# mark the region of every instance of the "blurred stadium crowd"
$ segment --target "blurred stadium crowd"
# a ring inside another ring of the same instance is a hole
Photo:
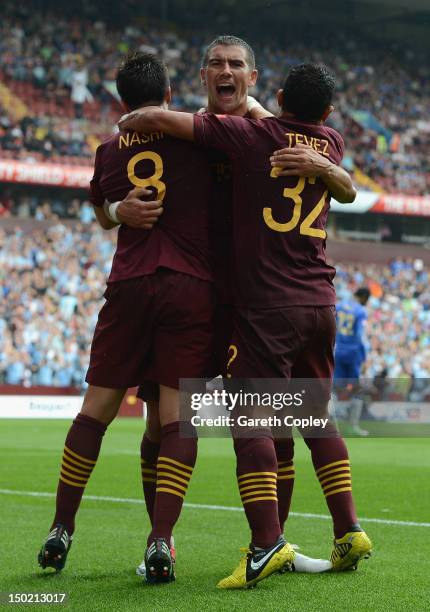
[[[16,227],[10,230],[0,229],[0,381],[8,384],[82,386],[87,365],[90,343],[98,312],[101,305],[104,282],[109,272],[116,241],[116,231],[107,232],[100,229],[95,222],[70,224],[56,223],[48,229],[33,229],[27,233]],[[424,267],[420,260],[404,261],[397,259],[390,266],[338,265],[336,282],[339,299],[351,295],[359,285],[367,284],[373,293],[368,305],[369,318],[368,333],[369,352],[364,374],[370,380],[384,372],[387,377],[408,380],[430,377],[430,271]]]
[[[31,1],[26,9],[6,0],[0,27],[0,80],[20,103],[14,103],[12,113],[0,90],[0,146],[3,156],[31,161],[65,161],[72,164],[88,163],[100,139],[109,134],[120,112],[120,107],[111,94],[116,66],[127,51],[141,48],[161,52],[169,66],[173,84],[173,107],[194,110],[205,104],[205,98],[198,74],[203,48],[209,42],[202,33],[180,34],[151,27],[138,29],[134,26],[113,29],[102,21],[91,22],[76,18],[69,20],[31,10]],[[275,112],[274,95],[290,65],[309,59],[326,63],[336,74],[338,84],[337,111],[333,117],[333,125],[343,133],[347,145],[345,165],[351,171],[355,168],[369,178],[362,186],[373,186],[372,179],[385,191],[418,195],[427,193],[430,187],[430,162],[427,154],[430,144],[430,68],[427,60],[419,52],[402,48],[396,51],[376,42],[365,45],[360,37],[347,37],[340,31],[336,39],[310,37],[305,46],[294,42],[294,33],[289,30],[289,42],[284,48],[281,41],[255,45],[260,78],[254,94]]]
[[[114,96],[115,69],[128,50],[144,49],[162,53],[169,67],[172,80],[174,108],[196,110],[206,103],[198,72],[203,50],[211,38],[202,32],[180,33],[154,27],[119,26],[77,17],[70,19],[31,8],[35,0],[22,3],[4,0],[0,25],[0,150],[1,158],[29,162],[55,162],[70,165],[90,165],[98,143],[111,133],[122,110]],[[36,190],[20,191],[6,189],[0,191],[0,216],[54,222],[47,229],[41,225],[25,231],[18,226],[0,229],[0,382],[9,384],[75,386],[82,387],[88,360],[89,346],[116,242],[116,232],[104,232],[95,223],[91,205],[75,195],[49,195]],[[255,48],[260,76],[253,95],[274,112],[274,95],[290,65],[309,60],[326,63],[337,76],[338,92],[332,123],[344,136],[346,143],[345,167],[353,174],[360,188],[417,195],[430,192],[430,65],[418,51],[390,48],[376,41],[364,45],[360,35],[346,37],[341,31],[334,37],[309,36],[305,46],[294,40],[294,32],[289,30],[287,46],[280,41],[249,40]],[[369,348],[364,374],[369,380],[381,376],[409,381],[430,378],[430,307],[429,272],[420,260],[404,261],[396,260],[389,266],[339,265],[336,282],[339,299],[352,294],[360,284],[370,286],[368,338]],[[73,224],[62,221],[74,218]]]

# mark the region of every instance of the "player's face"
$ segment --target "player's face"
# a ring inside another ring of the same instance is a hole
[[[219,45],[210,50],[207,66],[201,69],[201,78],[207,89],[208,97],[208,110],[215,113],[244,115],[246,111],[246,100],[249,87],[255,84],[257,77],[257,70],[249,68],[246,51],[242,46]]]

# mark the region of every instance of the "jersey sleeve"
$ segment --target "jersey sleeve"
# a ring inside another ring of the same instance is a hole
[[[89,195],[89,200],[93,205],[98,207],[102,207],[105,201],[105,197],[103,193],[99,182],[101,174],[101,149],[102,148],[98,147],[96,152],[94,166],[94,173],[93,177],[90,182]]]
[[[194,115],[194,138],[196,143],[202,146],[218,149],[227,153],[238,156],[246,152],[246,148],[255,144],[255,121],[236,116],[226,115],[216,115],[212,113],[207,113],[202,115]]]

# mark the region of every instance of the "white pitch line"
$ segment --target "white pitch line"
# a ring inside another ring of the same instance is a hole
[[[430,528],[430,522],[422,522],[395,520],[374,518],[363,518],[359,519],[364,523],[374,523],[388,525],[419,527]],[[105,501],[117,503],[144,504],[143,499],[131,498],[124,498],[105,496],[84,495],[84,499],[95,501]],[[24,491],[4,489],[0,489],[0,495],[11,495],[33,497],[47,497],[49,498],[56,497],[55,493],[46,492]],[[185,502],[183,505],[188,508],[214,510],[236,512],[243,512],[243,508],[217,505],[189,503]],[[310,513],[290,512],[289,515],[301,518],[317,519],[326,520],[331,520],[331,516],[327,515]]]

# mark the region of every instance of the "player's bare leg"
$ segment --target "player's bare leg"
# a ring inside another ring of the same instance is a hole
[[[147,542],[147,549],[145,554],[146,578],[148,583],[170,582],[175,579],[174,566],[170,546],[173,527],[179,518],[189,481],[191,477],[197,456],[197,440],[195,436],[185,437],[181,432],[181,428],[179,408],[179,390],[169,387],[160,384],[160,392],[159,411],[161,430],[161,438],[156,473],[156,491],[152,522],[152,529]]]
[[[90,385],[87,390],[81,411],[74,420],[66,438],[62,459],[60,477],[57,490],[56,507],[56,513],[48,536],[38,556],[38,561],[42,568],[52,567],[59,571],[64,567],[68,552],[71,546],[75,523],[75,517],[80,505],[85,488],[97,461],[103,437],[107,427],[117,414],[125,393],[126,389],[111,389]]]

